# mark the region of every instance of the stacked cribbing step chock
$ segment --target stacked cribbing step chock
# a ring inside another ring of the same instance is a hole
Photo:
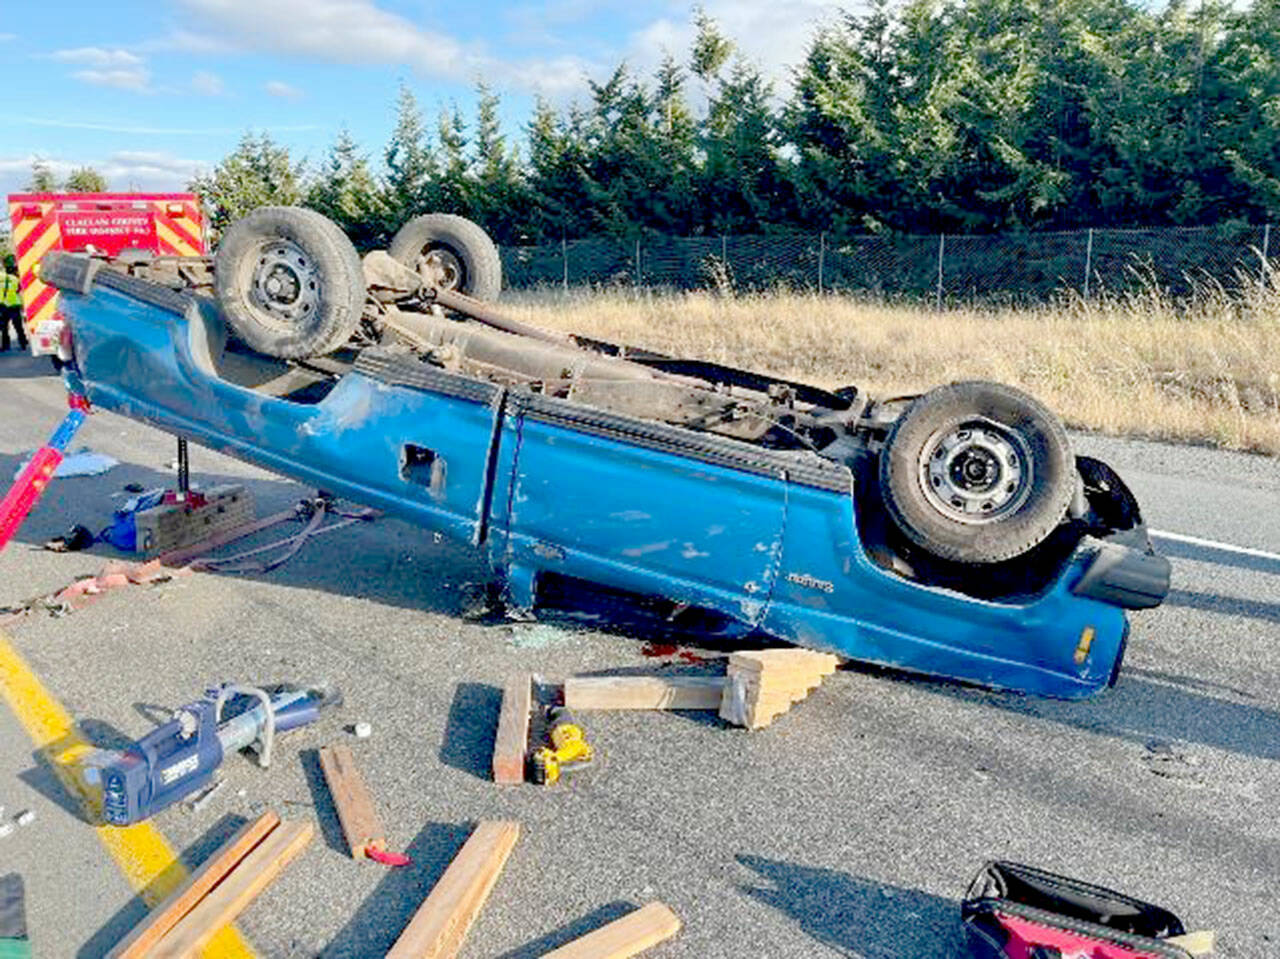
[[[796,648],[735,652],[729,658],[728,681],[718,714],[727,721],[751,729],[764,728],[819,686],[824,678],[835,671],[839,661],[834,655]]]

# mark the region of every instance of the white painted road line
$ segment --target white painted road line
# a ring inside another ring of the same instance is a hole
[[[1272,552],[1225,543],[1177,533],[1154,529],[1149,531],[1151,537],[1201,546],[1272,561],[1280,563],[1280,553]]]

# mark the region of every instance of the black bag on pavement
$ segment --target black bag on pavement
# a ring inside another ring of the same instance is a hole
[[[1181,921],[1169,911],[1118,892],[1020,864],[998,861],[987,863],[971,885],[962,906],[962,923],[972,959],[1191,959],[1191,953],[1166,939],[1186,933]]]

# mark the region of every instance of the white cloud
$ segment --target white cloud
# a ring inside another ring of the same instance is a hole
[[[202,36],[209,32],[242,48],[309,56],[328,61],[351,63],[395,62],[433,64],[438,72],[447,73],[456,69],[462,58],[461,46],[452,38],[418,26],[406,18],[378,7],[372,0],[274,0],[268,4],[259,0],[178,0],[200,23]]]
[[[406,66],[423,76],[469,82],[481,77],[499,89],[512,87],[562,99],[584,91],[586,77],[600,78],[625,58],[639,74],[650,74],[668,51],[684,62],[695,31],[682,5],[670,0],[658,8],[671,11],[633,33],[617,51],[589,38],[578,38],[581,49],[568,51],[564,42],[555,43],[561,53],[519,58],[497,56],[482,42],[469,43],[435,28],[436,20],[397,13],[372,0],[177,0],[183,23],[161,36],[130,46],[129,51],[90,47],[58,52],[62,60],[77,57],[94,69],[81,78],[133,90],[150,89],[150,77],[122,72],[128,62],[89,63],[89,57],[133,57],[135,72],[146,68],[138,52],[188,52],[205,54],[258,53],[303,58],[326,63]],[[800,63],[816,30],[840,17],[841,6],[829,0],[705,0],[704,7],[747,58],[784,92],[794,67]],[[596,7],[592,0],[551,0],[538,6],[515,7],[508,22],[527,29],[526,40],[553,21],[566,24],[591,16]],[[302,92],[274,80],[266,91],[275,96],[296,97]],[[201,82],[193,80],[191,87],[203,93]],[[864,6],[863,0],[852,0],[854,7]]]
[[[151,83],[151,73],[144,58],[126,49],[88,46],[56,50],[46,56],[51,60],[83,67],[72,72],[71,77],[86,83],[142,93],[154,92]]]
[[[55,176],[63,177],[77,167],[75,164],[34,154],[29,154],[25,156],[0,156],[0,175],[5,176],[18,173],[28,177],[31,172],[34,164],[38,161],[48,168]]]
[[[208,137],[233,136],[242,133],[245,127],[160,127],[123,123],[88,122],[24,116],[17,116],[8,121],[15,124],[62,129],[74,129],[126,134],[153,136],[195,136]],[[291,125],[269,124],[272,132],[308,132],[323,128],[322,124],[299,124]]]
[[[208,96],[217,96],[225,93],[225,85],[221,77],[214,73],[202,70],[194,73],[191,82],[191,87],[196,93]]]
[[[164,184],[183,188],[195,176],[211,166],[207,162],[178,156],[164,151],[119,151],[109,155],[101,170],[112,182],[136,183],[147,189],[154,184]]]
[[[39,156],[35,154],[0,156],[0,193],[19,191],[29,182],[33,163],[39,158],[55,177],[62,179],[76,169],[89,166],[103,175],[111,189],[132,189],[160,191],[183,191],[193,177],[210,168],[209,162],[176,156],[170,153],[157,151],[119,151],[100,158],[80,158],[73,160],[59,156]]]
[[[491,78],[497,83],[508,84],[523,89],[535,91],[553,98],[580,91],[585,87],[585,79],[594,72],[593,65],[578,56],[563,56],[550,60],[535,60],[522,62],[500,61],[490,61],[485,66],[477,68],[477,72],[487,79]]]
[[[174,53],[219,54],[234,52],[235,47],[224,40],[210,35],[183,29],[176,29],[159,37],[141,42],[132,47],[137,50],[148,53]]]
[[[56,50],[48,56],[54,60],[100,69],[124,69],[138,67],[144,63],[143,59],[130,51],[118,48],[88,47]]]
[[[146,67],[127,67],[116,69],[93,69],[73,72],[72,77],[92,85],[103,86],[140,93],[149,93],[154,92],[151,86],[151,73]]]
[[[517,61],[491,56],[482,47],[465,45],[457,39],[379,6],[374,0],[256,0],[178,0],[193,22],[181,35],[181,42],[220,45],[225,49],[281,54],[343,64],[404,64],[424,75],[469,81],[481,76],[498,86],[511,85],[552,94],[581,86],[588,63],[575,56]],[[160,49],[159,44],[180,42],[176,34],[146,44],[149,48]]]
[[[594,31],[580,29],[581,25],[593,18],[611,14],[611,7],[626,3],[602,3],[598,0],[537,0],[529,3],[507,3],[501,7],[503,30],[495,35],[502,45],[512,44],[523,50],[540,48],[546,51],[568,51],[579,57],[609,59],[619,55],[611,34],[607,39]]]
[[[301,98],[303,94],[300,89],[282,81],[273,81],[266,82],[263,86],[264,91],[271,96],[287,99],[296,99]]]

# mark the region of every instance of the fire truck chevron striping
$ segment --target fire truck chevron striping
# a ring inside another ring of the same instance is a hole
[[[206,251],[204,217],[195,194],[134,194],[11,194],[8,199],[12,231],[12,243],[16,254],[24,314],[33,354],[56,354],[62,325],[57,313],[56,290],[39,281],[38,262],[49,250],[86,251],[118,256],[125,249],[138,249],[157,255],[202,256]]]

